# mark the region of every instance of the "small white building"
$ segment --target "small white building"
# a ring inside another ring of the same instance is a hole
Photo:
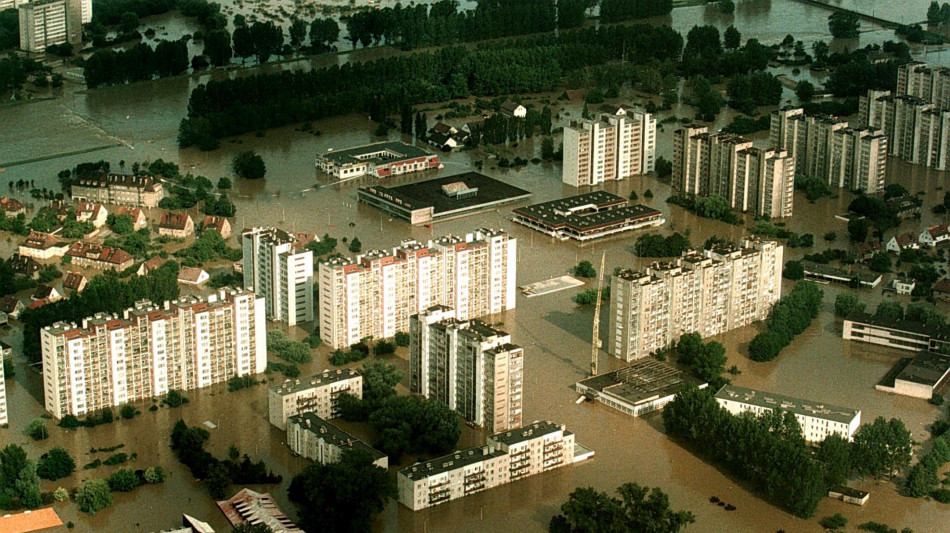
[[[527,110],[525,106],[522,105],[509,100],[504,103],[500,106],[500,110],[501,114],[511,117],[518,118],[525,118]]]
[[[83,202],[77,207],[76,214],[76,220],[80,222],[88,222],[98,229],[105,225],[108,217],[108,212],[102,204],[95,203]]]
[[[182,267],[179,272],[177,281],[180,283],[190,285],[200,285],[208,281],[210,276],[206,271],[198,267]]]
[[[848,408],[837,407],[819,402],[805,400],[729,385],[725,385],[716,393],[715,397],[719,405],[735,416],[748,411],[758,416],[777,409],[794,414],[802,429],[802,434],[807,442],[816,444],[821,442],[828,436],[836,434],[850,441],[861,424],[861,411]]]
[[[916,286],[916,280],[909,278],[895,278],[892,282],[892,287],[895,292],[899,295],[910,295],[913,291]]]
[[[927,228],[918,235],[918,240],[919,244],[924,246],[933,247],[946,241],[950,240],[950,232],[947,225],[935,225]]]
[[[886,244],[886,251],[898,254],[904,250],[918,250],[920,247],[917,236],[910,232],[891,237]]]
[[[362,376],[352,369],[337,369],[327,371],[307,378],[289,379],[269,390],[269,422],[282,430],[286,429],[287,419],[292,416],[305,413],[314,413],[324,421],[338,416],[337,401],[339,394],[348,393],[362,399]]]

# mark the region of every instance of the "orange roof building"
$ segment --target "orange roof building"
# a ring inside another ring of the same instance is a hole
[[[62,526],[64,525],[52,507],[29,511],[11,515],[9,514],[0,516],[0,530],[4,533],[24,533]]]

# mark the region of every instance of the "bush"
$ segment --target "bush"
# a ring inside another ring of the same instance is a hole
[[[165,480],[166,474],[161,466],[154,466],[146,469],[143,475],[143,478],[146,483],[153,484],[161,483]]]
[[[256,385],[258,382],[253,375],[246,375],[244,376],[237,376],[233,377],[228,380],[228,391],[233,392]]]
[[[394,337],[394,341],[398,347],[408,347],[410,343],[410,337],[409,333],[403,332],[397,332]]]
[[[63,487],[59,487],[53,492],[53,496],[56,501],[63,502],[69,500],[69,494],[68,490]]]
[[[824,528],[833,530],[842,528],[846,526],[849,520],[838,512],[834,516],[826,517],[819,521],[819,524]]]
[[[58,425],[63,428],[68,429],[74,429],[82,426],[81,422],[78,418],[71,414],[66,414],[60,421]]]
[[[42,479],[53,481],[70,476],[76,469],[75,461],[66,450],[60,447],[54,447],[48,452],[42,455],[37,463],[36,472],[38,476]]]
[[[266,173],[266,166],[261,156],[252,151],[246,151],[238,154],[234,159],[232,163],[232,168],[235,174],[246,179],[259,179],[264,177]]]
[[[113,498],[108,485],[104,480],[94,479],[85,482],[77,491],[75,499],[81,511],[93,514],[97,511],[111,506],[113,502]]]
[[[596,271],[593,266],[591,262],[584,260],[579,263],[572,269],[572,273],[578,277],[587,278],[592,278],[596,277]]]
[[[120,409],[120,414],[121,418],[126,419],[131,419],[141,413],[131,404],[124,404]]]
[[[183,404],[188,402],[188,399],[179,391],[175,389],[170,389],[166,395],[164,402],[167,405],[171,407],[178,407]]]
[[[35,419],[29,423],[29,424],[24,431],[24,434],[36,441],[44,440],[50,436],[44,420],[42,419]]]
[[[120,468],[111,475],[107,481],[110,490],[121,492],[129,492],[135,489],[140,484],[139,479],[133,470],[126,468]]]
[[[113,466],[124,463],[128,460],[128,455],[120,452],[112,455],[101,463],[108,466]]]

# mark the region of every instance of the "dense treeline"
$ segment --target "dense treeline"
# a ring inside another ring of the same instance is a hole
[[[549,533],[600,533],[621,532],[676,533],[685,526],[695,522],[695,516],[687,511],[675,511],[671,509],[668,496],[659,488],[642,487],[635,483],[626,483],[617,488],[620,499],[588,487],[575,489],[564,504],[560,508],[560,513],[551,518],[548,528]]]
[[[369,62],[302,71],[261,74],[228,80],[212,81],[194,88],[190,99],[188,117],[182,121],[178,140],[181,147],[196,145],[210,149],[217,147],[214,139],[296,122],[341,115],[357,111],[368,111],[376,120],[397,113],[404,107],[462,97],[550,91],[558,87],[564,72],[621,58],[625,53],[628,61],[666,60],[677,57],[682,47],[682,37],[668,27],[637,25],[593,28],[484,44],[475,50],[453,47],[401,57],[392,57]]]
[[[186,17],[197,17],[200,24],[207,28],[226,28],[227,22],[220,10],[219,4],[205,0],[94,0],[92,25],[100,24],[106,26],[119,25],[122,21],[123,15],[127,13],[133,13],[139,18],[161,14],[177,9]]]
[[[677,232],[669,236],[665,237],[658,234],[651,234],[641,235],[637,240],[634,246],[634,252],[639,257],[678,257],[691,248],[692,246],[688,237]]]
[[[19,47],[19,21],[17,9],[12,8],[0,11],[0,50]]]
[[[775,358],[784,347],[788,345],[795,336],[803,332],[818,314],[820,310],[823,292],[818,286],[811,282],[799,282],[789,294],[781,298],[774,306],[767,321],[767,330],[759,334],[750,342],[749,349],[750,358],[755,361],[770,361]]]
[[[713,26],[694,26],[688,33],[683,53],[681,68],[683,75],[688,76],[700,74],[707,76],[721,75],[730,76],[764,70],[776,52],[770,48],[763,45],[756,39],[749,39],[744,47],[738,47],[735,42],[730,42],[726,51],[718,29]]]
[[[133,305],[138,300],[146,299],[156,302],[175,299],[180,294],[177,282],[178,264],[173,261],[168,261],[159,268],[152,271],[145,276],[134,276],[126,281],[121,281],[118,274],[113,271],[109,271],[92,279],[84,291],[73,296],[38,308],[22,310],[19,318],[23,325],[23,352],[33,362],[41,361],[40,330],[44,327],[58,321],[77,322],[98,312],[117,313]]]
[[[651,17],[669,14],[672,10],[673,4],[672,0],[600,0],[600,19],[602,23],[618,22],[626,20]]]
[[[188,49],[185,41],[163,41],[159,42],[154,49],[144,43],[140,43],[130,49],[117,51],[110,49],[99,50],[87,59],[84,68],[84,78],[89,88],[111,85],[171,76],[184,72],[189,67]]]

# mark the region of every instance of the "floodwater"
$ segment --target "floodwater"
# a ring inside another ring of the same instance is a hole
[[[256,149],[268,163],[267,179],[258,181],[237,180],[231,195],[239,209],[232,227],[273,224],[298,231],[361,239],[364,249],[392,246],[405,238],[425,239],[449,233],[464,233],[481,226],[504,227],[519,239],[518,285],[562,275],[581,259],[598,263],[602,251],[607,251],[607,268],[647,265],[631,253],[637,233],[585,246],[557,242],[508,221],[510,208],[437,224],[433,229],[411,227],[356,202],[356,188],[370,180],[329,183],[314,170],[314,153],[380,140],[370,134],[376,127],[366,116],[350,116],[312,123],[319,136],[288,127],[226,140],[218,151],[179,150],[175,143],[178,123],[185,113],[190,89],[208,74],[87,92],[68,86],[62,99],[0,108],[0,123],[15,125],[0,132],[0,180],[34,179],[39,187],[56,187],[56,172],[87,160],[144,161],[160,157],[179,162],[183,170],[215,179],[229,174],[230,160],[239,150]],[[863,509],[830,500],[822,502],[813,520],[800,520],[765,501],[740,482],[666,438],[658,413],[636,420],[598,404],[575,405],[571,384],[584,377],[589,367],[592,309],[578,309],[570,300],[573,290],[530,299],[519,297],[517,309],[494,318],[526,349],[525,418],[559,421],[597,453],[593,460],[414,514],[392,502],[376,521],[376,531],[544,531],[550,518],[574,488],[588,485],[607,492],[628,481],[663,488],[675,508],[692,510],[698,522],[686,531],[708,532],[816,531],[818,518],[840,512],[856,524],[872,519],[921,532],[941,531],[950,517],[947,505],[898,497],[893,483],[860,482],[856,486],[872,491],[871,501]],[[293,457],[283,443],[283,434],[268,424],[265,385],[230,394],[223,386],[187,393],[192,402],[179,409],[149,412],[145,403],[140,417],[97,428],[67,432],[53,427],[49,441],[29,443],[20,430],[43,412],[40,376],[28,370],[20,358],[16,378],[7,382],[12,424],[0,441],[25,443],[33,459],[52,446],[65,445],[82,465],[93,460],[88,448],[126,444],[122,452],[139,454],[134,469],[160,464],[171,473],[167,483],[117,495],[114,507],[90,517],[78,513],[74,504],[56,504],[57,511],[81,531],[155,531],[172,526],[184,511],[225,530],[225,520],[205,491],[175,459],[168,447],[168,433],[178,416],[192,425],[212,421],[210,448],[220,457],[233,442],[255,459],[262,458],[286,479],[280,486],[256,487],[271,492],[289,513],[285,488],[307,461]],[[825,285],[824,313],[775,362],[755,363],[747,358],[747,343],[759,330],[752,326],[721,336],[730,360],[743,372],[732,379],[735,384],[862,409],[865,422],[880,416],[902,418],[919,442],[927,440],[926,426],[939,416],[939,409],[922,401],[875,392],[873,386],[903,353],[843,342],[831,309],[838,287]],[[788,0],[738,2],[735,17],[723,17],[711,7],[682,8],[673,12],[674,27],[684,32],[694,24],[737,25],[744,36],[774,43],[790,32],[798,38],[823,38],[827,11]],[[484,173],[531,191],[535,203],[578,193],[560,182],[560,165],[545,163],[516,170],[498,169],[482,153],[459,152],[441,156],[446,166],[439,176],[470,170],[475,162],[484,161]],[[604,187],[625,197],[635,189],[643,202],[663,211],[670,223],[662,231],[687,231],[697,245],[713,234],[738,240],[746,229],[699,218],[666,203],[669,183],[644,176]],[[785,250],[793,258],[829,247],[845,247],[846,226],[832,216],[845,210],[853,195],[843,191],[812,204],[797,194],[792,230],[816,235],[814,250]],[[948,174],[891,161],[887,178],[925,196],[923,220],[904,222],[903,232],[946,220],[929,212],[948,186]],[[579,116],[581,103],[555,101],[550,94],[534,99],[556,105],[559,125]],[[116,467],[99,467],[43,487],[78,486],[85,477],[107,477]],[[541,150],[535,139],[504,150],[504,156],[532,157]],[[893,32],[878,29],[863,34],[851,47],[893,38]],[[672,123],[658,132],[658,154],[670,158]],[[460,447],[481,444],[485,435],[465,427]],[[707,502],[713,494],[738,507],[730,514]],[[328,368],[324,348],[303,373]],[[689,106],[679,106],[659,116],[692,117]],[[880,290],[860,292],[871,305],[884,298]],[[614,369],[622,364],[601,353],[601,368]],[[407,355],[402,349],[392,359],[405,371]],[[821,237],[829,229],[838,232],[838,241],[828,244]],[[727,109],[711,129],[726,125],[733,115]],[[19,354],[20,338],[7,332],[6,338]],[[359,436],[371,437],[365,427],[346,426]],[[394,178],[393,185],[434,175]],[[621,101],[642,101],[642,96],[627,93]],[[388,52],[356,51],[356,58]],[[10,163],[48,156],[52,158],[14,165]],[[319,61],[347,60],[335,54]],[[430,124],[439,110],[428,110]],[[649,188],[656,197],[643,198]]]

